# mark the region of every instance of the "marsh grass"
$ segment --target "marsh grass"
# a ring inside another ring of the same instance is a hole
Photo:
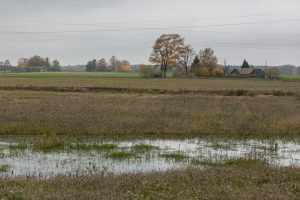
[[[238,159],[230,159],[225,161],[224,163],[218,165],[225,166],[226,166],[238,168],[252,168],[253,166],[257,167],[261,166],[261,167],[265,166],[269,166],[268,162],[264,161],[265,160],[253,159],[249,159],[242,158]]]
[[[19,142],[18,144],[10,145],[9,146],[9,150],[13,151],[14,150],[18,150],[23,151],[27,149],[28,149],[28,144],[27,144],[23,142]]]
[[[224,142],[217,141],[213,141],[210,146],[209,144],[208,147],[210,147],[214,149],[215,150],[235,150],[235,145],[233,144],[228,143]]]
[[[107,158],[113,159],[116,160],[122,160],[132,158],[137,155],[134,152],[122,150],[123,151],[115,151],[108,154],[107,153]]]
[[[222,164],[202,168],[196,167],[190,167],[186,169],[163,172],[124,174],[126,175],[99,175],[76,177],[57,177],[53,179],[45,180],[41,180],[34,178],[18,178],[14,179],[8,178],[0,178],[0,197],[5,199],[55,199],[99,199],[100,196],[103,199],[164,199],[168,200],[199,199],[231,199],[235,200],[242,199],[299,199],[300,191],[300,177],[299,168],[287,167],[271,167],[263,162],[239,159],[241,160],[232,160]]]
[[[33,150],[38,151],[48,152],[57,151],[61,151],[65,150],[65,142],[64,140],[57,137],[48,137],[44,138],[37,139],[37,141],[33,143],[33,147],[32,145]]]
[[[94,144],[79,144],[79,143],[74,146],[72,145],[70,149],[73,149],[81,151],[94,151],[105,152],[112,151],[118,148],[119,147],[115,144],[104,144],[100,145]]]
[[[160,156],[168,160],[172,160],[176,162],[180,162],[185,160],[188,159],[189,159],[189,157],[183,154],[185,153],[178,151],[176,152],[161,154]]]
[[[134,152],[140,153],[144,153],[149,152],[153,150],[157,150],[160,148],[155,146],[144,144],[137,144],[133,146],[132,149]]]
[[[4,173],[8,171],[10,167],[8,166],[10,165],[0,165],[0,173]]]

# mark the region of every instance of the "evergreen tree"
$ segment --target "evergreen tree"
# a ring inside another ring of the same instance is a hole
[[[250,68],[250,67],[247,61],[245,59],[244,61],[241,68]]]
[[[200,60],[198,56],[199,55],[196,55],[193,62],[193,65],[199,65],[200,64]]]

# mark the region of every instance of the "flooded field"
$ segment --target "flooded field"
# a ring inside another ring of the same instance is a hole
[[[242,158],[261,159],[275,166],[300,166],[300,141],[266,140],[228,140],[206,139],[168,140],[152,140],[89,142],[80,143],[74,142],[58,142],[51,146],[39,148],[33,143],[21,143],[20,140],[4,139],[0,139],[0,175],[7,177],[21,177],[32,176],[42,178],[50,178],[61,175],[66,176],[75,176],[112,173],[116,174],[142,172],[161,171],[183,168],[190,166],[195,166],[202,167],[204,163],[215,163],[222,162],[228,159]]]

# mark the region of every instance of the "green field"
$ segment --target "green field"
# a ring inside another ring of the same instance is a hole
[[[294,80],[295,82],[295,80],[299,81],[300,79],[300,75],[281,75],[280,77],[285,80]]]

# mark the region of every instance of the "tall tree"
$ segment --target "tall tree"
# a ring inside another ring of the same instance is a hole
[[[50,70],[51,64],[50,65],[50,60],[47,56],[44,60],[44,66],[47,71]]]
[[[96,68],[97,62],[94,58],[94,60],[90,61],[86,64],[86,71],[88,72],[92,72],[96,71]]]
[[[194,66],[198,66],[200,64],[200,60],[198,56],[199,55],[196,55],[193,61],[192,65]]]
[[[0,61],[0,71],[4,71],[4,62]]]
[[[30,59],[26,58],[20,58],[18,61],[18,67],[24,68],[28,67],[28,60]]]
[[[177,34],[162,34],[156,41],[153,47],[153,51],[149,59],[150,63],[160,64],[161,68],[162,77],[166,78],[166,74],[169,69],[170,68],[175,67],[179,62],[182,55],[182,50],[186,47],[184,43],[184,38]]]
[[[52,66],[50,67],[51,71],[61,71],[61,67],[60,63],[57,59],[52,62]]]
[[[194,60],[193,60],[195,56],[195,54],[191,46],[189,45],[186,46],[186,47],[182,49],[182,53],[180,54],[182,54],[180,63],[182,64],[179,64],[183,67],[185,75],[186,75],[187,78],[188,74],[190,68],[193,63]]]
[[[4,62],[4,66],[7,67],[11,67],[12,66],[9,60],[5,60]]]
[[[119,71],[120,63],[120,61],[115,57],[117,56],[112,56],[110,60],[110,65],[112,69],[112,71]]]
[[[41,57],[36,55],[32,57],[28,60],[28,66],[31,67],[44,67],[45,65],[45,60]]]
[[[201,67],[202,66],[209,67],[213,67],[217,65],[218,60],[214,53],[214,50],[211,48],[206,48],[202,50],[200,50],[199,58]]]
[[[97,68],[96,66],[97,69],[95,70],[100,71],[107,71],[108,64],[105,59],[106,58],[102,58],[102,60],[101,58],[97,64]]]
[[[217,57],[216,57],[213,49],[211,48],[206,48],[202,50],[201,49],[199,56],[200,64],[199,62],[200,67],[207,67],[210,75],[211,75],[214,68],[217,67],[218,63],[218,61]]]
[[[119,71],[122,72],[131,72],[132,70],[131,69],[130,62],[126,60],[124,60],[120,62],[120,66]]]

